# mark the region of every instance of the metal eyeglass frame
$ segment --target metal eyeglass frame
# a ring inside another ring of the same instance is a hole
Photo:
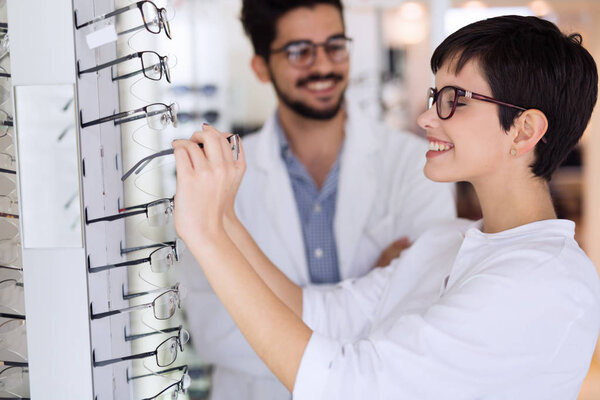
[[[317,43],[307,40],[300,40],[292,41],[279,48],[270,50],[270,54],[285,53],[289,63],[296,68],[304,69],[312,66],[316,60],[317,50],[318,47],[323,47],[329,60],[334,63],[339,63],[346,62],[349,58],[352,46],[353,39],[345,36],[343,33],[329,37],[325,42]],[[308,45],[311,50],[311,56],[310,61],[308,61],[304,64],[299,64],[295,61],[293,59],[292,55],[294,54],[291,48],[300,45]],[[336,60],[331,57],[328,45],[331,45],[333,41],[341,39],[345,40],[345,47],[347,55],[344,59]]]
[[[120,254],[122,255],[142,250],[154,248],[158,248],[162,247],[166,245],[175,246],[178,248],[182,248],[183,243],[180,238],[173,241],[168,241],[146,245],[133,247],[123,248],[120,242]]]
[[[157,318],[156,313],[155,305],[157,300],[161,299],[162,296],[169,296],[174,295],[177,302],[177,308],[181,308],[181,303],[179,293],[179,291],[174,289],[168,289],[156,297],[152,302],[128,307],[123,309],[113,310],[95,314],[93,312],[93,302],[90,306],[90,319],[93,320],[105,318],[113,315],[131,312],[141,310],[148,308],[152,308],[154,316],[157,320],[166,320],[170,318],[174,315],[174,311],[166,318]]]
[[[160,34],[161,30],[164,29],[166,36],[172,40],[170,26],[167,17],[167,12],[165,8],[158,8],[151,0],[142,0],[125,7],[120,8],[111,12],[96,17],[91,20],[80,25],[78,25],[77,9],[74,13],[75,28],[79,29],[113,17],[133,9],[139,8],[144,23],[136,27],[117,33],[119,35],[127,34],[144,28],[149,32],[155,34]],[[156,11],[157,20],[147,21],[146,15],[144,13],[144,4],[151,4]],[[158,26],[158,30],[155,31],[150,28],[154,25]]]
[[[147,78],[154,81],[159,81],[164,74],[166,79],[169,83],[171,82],[170,71],[168,64],[168,56],[160,56],[156,51],[139,51],[116,59],[85,70],[80,70],[79,61],[77,63],[78,75],[95,72],[136,58],[140,58],[142,69],[118,76],[112,76],[113,81],[130,78],[142,73]],[[152,53],[158,57],[158,62],[150,66],[144,66],[143,56],[148,53]],[[147,70],[150,70],[157,66],[158,65],[161,67],[156,71],[160,72],[157,78],[146,74]]]
[[[138,174],[154,159],[162,156],[169,155],[174,153],[174,149],[171,148],[152,154],[141,159],[122,176],[121,180],[124,181],[130,176],[134,173]],[[232,153],[235,161],[239,156],[239,135],[235,134],[227,137],[227,141],[231,144],[232,148]],[[202,149],[204,147],[202,143],[199,143],[198,146]]]
[[[160,334],[176,332],[182,342],[184,345],[189,339],[189,334],[185,328],[184,330],[182,324],[177,327],[172,327],[153,331],[139,334],[128,335],[127,333],[126,326],[124,329],[124,341],[132,341],[151,336]],[[184,341],[181,338],[181,334],[182,330],[184,332],[188,339]]]
[[[177,248],[176,243],[172,244],[166,244],[162,246],[151,252],[149,256],[140,259],[130,260],[118,263],[105,265],[96,267],[89,267],[89,255],[88,258],[88,273],[97,273],[103,271],[110,270],[115,268],[138,265],[144,263],[148,263],[152,266],[152,256],[157,252],[162,250],[166,248],[171,248],[170,252],[167,256],[172,256],[173,261],[171,264],[175,262],[179,261],[179,254]]]
[[[96,361],[95,356],[95,349],[93,352],[93,366],[96,367],[104,366],[124,361],[147,358],[150,357],[155,356],[157,365],[161,367],[166,367],[172,364],[176,360],[177,356],[177,347],[179,347],[180,351],[183,351],[183,346],[180,342],[178,336],[171,336],[162,342],[157,346],[155,350],[148,352],[136,354],[128,356],[105,360],[100,361]],[[158,349],[165,344],[174,339],[177,345],[179,345],[175,347],[175,355],[170,363],[162,365],[158,362]]]
[[[158,375],[159,376],[163,374],[166,374],[177,371],[181,371],[184,373],[182,374],[187,374],[188,369],[189,369],[188,365],[181,365],[183,366],[179,366],[166,369],[146,374],[134,376],[129,376],[129,370],[126,371],[127,382],[130,382],[132,380],[139,379],[147,377],[153,377]]]
[[[173,197],[169,198],[165,198],[139,205],[119,209],[119,214],[116,214],[98,218],[92,219],[88,219],[86,207],[85,212],[86,225],[98,222],[105,221],[112,221],[132,216],[141,214],[145,214],[148,219],[148,208],[156,204],[169,201],[167,208],[171,213],[174,208],[174,198]]]
[[[141,400],[154,400],[160,396],[168,392],[174,388],[175,392],[170,394],[170,398],[174,400],[179,398],[179,394],[181,393],[185,394],[191,383],[191,380],[186,370],[182,377],[178,381],[171,384],[164,389],[162,391],[151,397],[145,398]],[[172,396],[177,395],[174,397]]]
[[[83,122],[82,112],[80,109],[80,119],[82,128],[86,128],[90,126],[97,125],[114,120],[114,125],[119,125],[125,123],[135,121],[144,118],[148,118],[157,115],[167,113],[169,114],[169,121],[172,123],[173,127],[177,127],[177,116],[178,104],[174,102],[169,105],[162,103],[153,103],[143,107],[134,110],[126,111],[111,115],[87,122]],[[163,106],[165,110],[148,112],[148,109],[155,106]],[[138,113],[144,113],[140,115],[129,117],[133,115]]]
[[[169,287],[163,287],[152,290],[140,292],[128,293],[125,292],[125,284],[122,285],[122,298],[125,300],[129,300],[133,298],[144,296],[150,294],[158,293],[163,292],[169,290],[174,290],[178,291],[180,295],[180,299],[184,297],[184,286],[179,284],[179,282]]]
[[[504,102],[488,96],[473,92],[454,86],[449,85],[441,88],[439,91],[435,88],[428,88],[428,110],[436,103],[436,112],[438,117],[442,120],[448,120],[454,115],[458,102],[458,98],[461,97],[469,98],[492,103],[522,111],[527,111],[527,109],[519,106]],[[440,94],[446,89],[450,89],[454,90],[454,97],[451,110],[447,117],[442,117],[440,108],[442,107],[441,102],[437,101]],[[542,137],[542,142],[547,143],[546,137]]]

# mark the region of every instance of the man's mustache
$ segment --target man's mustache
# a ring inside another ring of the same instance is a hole
[[[305,78],[301,79],[297,82],[297,87],[300,87],[305,85],[311,82],[323,80],[329,80],[340,81],[344,79],[341,75],[333,73],[331,73],[326,75],[313,74]]]

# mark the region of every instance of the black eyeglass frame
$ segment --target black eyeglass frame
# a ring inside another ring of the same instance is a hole
[[[161,367],[166,367],[172,364],[176,360],[177,356],[177,347],[179,347],[181,352],[183,351],[183,347],[178,336],[171,336],[159,344],[156,349],[152,351],[121,357],[106,360],[96,361],[95,356],[95,349],[93,352],[93,367],[99,367],[104,366],[124,361],[147,358],[154,356],[156,357],[156,364]],[[158,361],[158,349],[165,344],[173,339],[176,340],[177,345],[178,345],[175,349],[175,356],[172,362],[165,365],[161,365]]]
[[[323,42],[315,43],[309,40],[297,40],[286,43],[284,46],[274,49],[270,49],[270,54],[285,53],[289,63],[296,68],[303,69],[310,68],[314,63],[316,59],[318,47],[323,47],[329,60],[334,63],[339,63],[346,62],[349,58],[352,47],[353,39],[348,37],[344,34],[338,34],[330,37]],[[302,44],[311,45],[311,55],[310,62],[307,62],[305,65],[297,64],[290,58],[292,53],[290,49],[292,46],[296,46]],[[337,60],[333,59],[330,54],[327,47],[331,42],[341,39],[345,40],[345,43],[347,55],[343,60]]]
[[[116,59],[84,70],[80,69],[79,60],[77,63],[77,68],[79,77],[83,74],[96,72],[106,68],[112,67],[119,64],[136,58],[140,58],[142,69],[125,74],[116,76],[112,75],[112,69],[111,72],[111,78],[113,81],[130,78],[141,73],[147,78],[154,81],[159,81],[164,74],[167,81],[171,84],[170,70],[168,64],[168,56],[160,56],[156,51],[140,51]],[[143,54],[152,53],[158,57],[158,63],[150,66],[144,66]],[[146,71],[155,67],[156,65],[160,65],[158,77],[154,77],[147,74]]]
[[[119,210],[119,214],[110,215],[93,219],[88,219],[87,208],[85,210],[85,221],[86,225],[98,222],[105,221],[112,221],[125,218],[131,216],[137,215],[144,214],[148,217],[148,209],[152,206],[156,204],[168,201],[169,202],[168,209],[173,210],[174,208],[174,197],[169,198],[165,198],[157,200],[147,203],[134,206],[126,207]]]
[[[121,267],[132,266],[141,264],[148,263],[152,264],[152,256],[157,252],[166,248],[171,248],[171,253],[174,257],[175,262],[179,261],[179,255],[175,244],[172,245],[166,244],[151,252],[148,257],[141,258],[133,260],[128,260],[123,262],[94,267],[89,267],[89,256],[88,259],[88,273],[96,273]]]
[[[133,9],[138,8],[142,16],[143,24],[139,26],[118,33],[118,35],[122,35],[136,31],[144,28],[149,32],[153,34],[159,34],[163,28],[168,39],[172,39],[171,35],[170,26],[167,17],[167,12],[165,8],[159,8],[151,0],[143,0],[96,17],[89,21],[79,25],[78,20],[77,9],[74,13],[75,28],[79,29],[113,17]],[[147,21],[143,9],[145,3],[151,4],[156,10],[158,21]],[[158,26],[157,32],[151,29],[152,24]]]
[[[167,112],[170,114],[171,121],[174,127],[177,127],[177,113],[178,105],[174,102],[169,105],[162,103],[154,103],[133,110],[121,112],[94,120],[86,122],[83,122],[82,112],[80,109],[80,119],[82,128],[86,128],[90,126],[97,125],[114,120],[114,125],[120,125],[124,123],[130,122],[160,114]],[[161,111],[148,112],[148,109],[154,106],[163,106],[165,109]],[[144,114],[131,117],[130,116],[138,113],[142,113]]]

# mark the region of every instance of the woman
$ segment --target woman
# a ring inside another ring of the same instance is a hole
[[[178,176],[175,210],[175,227],[202,267],[207,278],[250,344],[296,399],[354,399],[377,398],[428,399],[575,399],[587,371],[600,327],[600,284],[595,268],[574,240],[574,223],[557,219],[547,185],[552,173],[577,142],[588,122],[597,97],[597,70],[579,35],[564,36],[552,23],[532,17],[504,16],[470,24],[448,37],[435,51],[431,63],[437,87],[429,92],[431,108],[419,117],[419,125],[426,130],[429,146],[424,174],[433,181],[467,181],[473,184],[481,204],[483,219],[477,222],[460,220],[427,232],[388,268],[375,270],[363,278],[344,282],[332,290],[302,289],[290,282],[261,252],[234,215],[234,197],[244,171],[244,156],[233,162],[225,136],[208,125],[189,140],[174,142]]]

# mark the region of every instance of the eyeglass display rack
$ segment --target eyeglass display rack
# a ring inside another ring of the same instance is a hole
[[[11,172],[4,172],[0,186],[0,194],[3,206],[0,210],[2,214],[2,225],[0,239],[4,245],[0,252],[0,313],[0,360],[5,364],[0,367],[0,397],[16,396],[24,398],[29,397],[29,382],[27,370],[26,321],[25,317],[23,289],[21,249],[18,243],[20,236],[18,216],[18,200],[14,199],[12,193],[16,192],[16,175]],[[0,129],[0,152],[5,160],[11,160],[6,164],[11,164],[16,157],[14,149],[14,134],[11,127],[4,124],[10,122],[13,114],[11,98],[9,89],[11,80],[8,65],[8,48],[4,48],[4,44],[8,42],[8,28],[2,28],[2,36],[0,40],[0,71],[7,75],[2,75],[0,109],[2,113],[3,124]],[[6,7],[0,7],[0,21],[6,21]],[[9,171],[13,171],[15,166],[3,165]],[[7,22],[0,22],[0,26],[4,27]],[[6,247],[7,243],[11,248]]]
[[[15,113],[16,148],[19,155],[19,204],[23,237],[22,245],[28,330],[29,370],[31,397],[37,399],[131,399],[132,389],[127,380],[129,361],[94,368],[92,359],[105,360],[132,354],[130,342],[124,341],[124,328],[129,327],[129,314],[119,314],[106,318],[90,320],[92,306],[94,313],[129,307],[128,301],[123,299],[122,288],[127,288],[127,268],[118,268],[95,274],[88,274],[88,267],[124,261],[119,250],[125,242],[125,222],[121,220],[86,225],[86,219],[115,214],[124,206],[122,181],[121,138],[119,126],[109,123],[81,128],[81,118],[90,121],[119,111],[119,90],[109,68],[90,74],[78,76],[78,66],[89,68],[115,59],[117,55],[116,43],[110,43],[94,48],[89,47],[85,30],[75,30],[74,14],[86,21],[115,9],[113,0],[22,0],[8,3],[8,21],[13,27],[11,65]],[[69,93],[73,100],[72,129],[66,128],[67,135],[73,135],[73,147],[59,150],[40,146],[49,140],[45,135],[56,137],[52,121],[48,120],[47,132],[41,131],[36,110],[43,115],[68,99]],[[66,197],[79,208],[78,224],[60,216]],[[63,175],[74,175],[74,180],[63,179]],[[44,213],[39,210],[56,210]]]

